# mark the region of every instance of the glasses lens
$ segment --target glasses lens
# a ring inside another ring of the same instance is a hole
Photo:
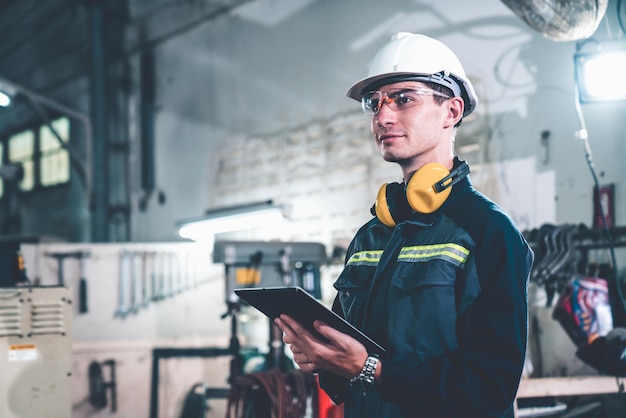
[[[365,94],[362,98],[362,108],[366,115],[372,114],[379,110],[379,105],[381,97],[380,92],[370,92]]]
[[[423,94],[429,94],[422,90],[400,89],[388,93],[388,97],[394,102],[395,108],[400,110],[416,105],[423,104]]]

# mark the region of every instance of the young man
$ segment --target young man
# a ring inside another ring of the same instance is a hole
[[[361,101],[365,113],[371,115],[371,130],[384,160],[399,164],[405,183],[384,185],[380,191],[375,206],[375,217],[358,231],[348,250],[345,268],[333,286],[339,291],[333,309],[384,347],[387,351],[379,358],[354,339],[318,321],[315,325],[325,341],[309,333],[290,317],[282,315],[274,321],[281,329],[299,367],[304,371],[320,373],[321,385],[336,403],[344,402],[344,417],[500,418],[513,416],[513,405],[525,357],[527,334],[527,283],[534,254],[511,220],[499,207],[473,188],[468,177],[469,167],[453,154],[455,132],[462,119],[474,110],[477,100],[473,87],[455,54],[441,42],[422,35],[399,33],[374,56],[368,76],[350,88],[346,96]]]

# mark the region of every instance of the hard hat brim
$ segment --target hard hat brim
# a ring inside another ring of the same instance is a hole
[[[407,78],[413,76],[428,76],[431,74],[420,74],[412,72],[396,72],[392,73],[381,74],[365,78],[357,82],[348,89],[345,95],[350,98],[360,102],[363,94],[370,90],[367,88],[373,85],[379,84],[379,82],[389,78],[389,79],[399,77],[406,76]]]

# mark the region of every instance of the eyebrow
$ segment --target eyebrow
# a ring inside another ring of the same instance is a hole
[[[419,90],[419,88],[400,88],[396,90],[395,89],[389,92],[383,94],[398,96],[396,95],[402,94],[408,92],[413,92]]]

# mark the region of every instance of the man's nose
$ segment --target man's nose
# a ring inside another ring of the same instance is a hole
[[[394,122],[396,115],[396,113],[392,107],[393,100],[385,96],[379,103],[378,110],[376,114],[374,115],[374,119],[375,123],[379,126],[384,126]],[[386,102],[390,106],[383,106]]]
[[[379,113],[385,103],[391,105],[394,101],[390,98],[388,96],[384,95],[385,96],[382,96],[378,104],[378,111]]]

